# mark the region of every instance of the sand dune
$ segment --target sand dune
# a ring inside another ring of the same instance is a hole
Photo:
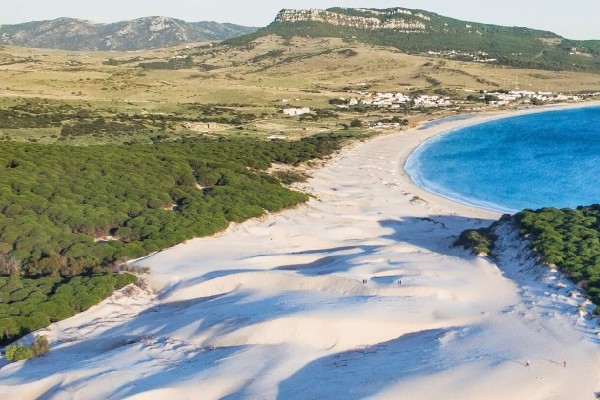
[[[457,291],[442,287],[435,287],[417,286],[408,284],[398,285],[397,280],[379,285],[372,282],[377,281],[378,275],[373,276],[370,282],[365,284],[356,280],[342,277],[330,276],[300,276],[288,273],[256,271],[234,274],[205,281],[201,283],[179,286],[162,298],[164,303],[197,299],[223,295],[246,290],[258,291],[287,292],[297,291],[304,292],[323,292],[340,295],[351,296],[375,296],[382,297],[386,296],[403,297],[435,297],[439,299],[457,299],[463,296]],[[394,275],[395,278],[404,277],[404,274]]]
[[[247,327],[216,339],[211,344],[217,347],[227,347],[247,345],[272,345],[292,343],[313,347],[324,350],[345,351],[365,346],[369,346],[389,341],[410,333],[462,325],[474,322],[464,318],[438,318],[434,315],[430,316],[429,321],[425,321],[426,318],[421,318],[417,321],[410,319],[405,320],[399,317],[386,319],[381,316],[358,315],[346,315],[341,318],[331,315],[310,316],[304,315],[296,317],[286,317]]]
[[[0,367],[0,397],[11,399],[45,398],[216,399],[322,399],[592,399],[600,384],[598,340],[594,323],[584,312],[590,306],[567,280],[534,264],[520,241],[509,231],[503,232],[498,263],[469,255],[450,246],[462,229],[486,226],[498,214],[457,204],[414,187],[402,169],[405,158],[420,142],[447,129],[481,120],[475,118],[380,137],[344,150],[330,166],[316,172],[309,184],[317,197],[303,207],[234,226],[215,237],[196,239],[137,262],[153,270],[148,279],[155,290],[122,292],[82,314],[47,328],[53,349],[47,357]]]

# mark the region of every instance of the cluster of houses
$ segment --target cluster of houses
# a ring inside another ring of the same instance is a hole
[[[445,51],[441,51],[437,52],[433,51],[428,51],[427,54],[433,56],[449,59],[455,59],[465,61],[470,61],[484,63],[493,63],[497,62],[497,58],[490,58],[489,54],[485,52],[480,51],[475,53],[464,52],[453,50],[449,50]]]
[[[357,92],[355,97],[336,99],[335,103],[338,108],[348,108],[356,106],[366,106],[379,108],[394,109],[398,110],[412,108],[430,108],[445,107],[453,105],[449,98],[433,95],[421,95],[413,97],[405,95],[402,93],[377,93]]]
[[[287,108],[283,109],[283,114],[287,116],[298,116],[306,114],[311,112],[311,109],[308,107],[302,107],[298,108],[290,107],[291,108]]]
[[[410,96],[399,92],[377,93],[359,91],[354,92],[352,96],[333,99],[329,102],[341,109],[357,108],[362,106],[367,107],[386,109],[392,111],[400,111],[423,108],[438,108],[455,106],[463,102],[436,95],[426,95]],[[557,102],[581,101],[585,99],[580,95],[568,95],[550,92],[519,90],[490,92],[486,91],[465,90],[466,93],[470,93],[467,97],[468,102],[474,101],[496,106],[504,106],[513,103],[524,103],[537,104]],[[296,108],[290,107],[282,110],[284,115],[291,117],[311,113],[311,109],[307,107]],[[600,96],[597,92],[588,96]]]
[[[583,101],[582,97],[578,95],[568,95],[546,91],[547,92],[540,91],[512,90],[514,91],[490,92],[479,92],[471,91],[472,93],[476,93],[479,99],[492,105],[501,106],[516,102],[521,103],[545,103],[571,101]]]

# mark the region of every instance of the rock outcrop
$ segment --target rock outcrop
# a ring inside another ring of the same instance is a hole
[[[383,11],[366,9],[355,9],[361,15],[351,15],[328,10],[311,9],[305,10],[293,10],[285,9],[279,12],[274,22],[286,23],[303,22],[320,22],[335,26],[339,26],[369,30],[389,29],[409,33],[424,32],[427,28],[426,22],[431,18],[421,13],[414,14],[411,10],[397,8]]]

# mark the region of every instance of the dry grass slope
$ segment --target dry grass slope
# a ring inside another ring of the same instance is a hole
[[[0,46],[0,109],[24,98],[40,98],[69,103],[109,116],[117,113],[171,115],[182,117],[179,123],[168,128],[179,136],[194,135],[201,133],[254,136],[262,137],[282,133],[297,137],[338,128],[356,118],[382,117],[382,112],[373,112],[368,115],[344,113],[315,121],[300,121],[296,118],[286,118],[279,112],[285,106],[306,106],[316,109],[335,109],[329,103],[330,99],[348,95],[348,90],[399,91],[406,93],[437,93],[459,98],[467,97],[463,89],[484,90],[511,89],[518,85],[521,89],[563,92],[600,91],[600,75],[592,73],[562,72],[513,69],[494,65],[464,62],[404,54],[394,48],[373,46],[332,38],[284,38],[267,35],[243,47],[214,43],[201,43],[157,50],[126,52],[80,52]],[[189,104],[228,106],[230,115],[245,114],[250,117],[241,123],[207,125],[184,122],[203,115],[203,111],[190,109]],[[0,136],[51,143],[59,133],[55,128],[17,132],[0,131]],[[418,115],[409,118],[413,123],[428,116]],[[89,140],[77,139],[73,143],[88,144]]]
[[[392,48],[345,42],[341,39],[320,39],[296,38],[287,40],[274,36],[259,39],[242,49],[218,44],[201,44],[151,51],[127,52],[72,52],[42,49],[30,49],[0,46],[0,78],[4,83],[0,89],[0,97],[25,97],[29,96],[92,101],[121,101],[144,104],[150,109],[183,102],[242,104],[246,105],[267,106],[286,98],[311,106],[325,106],[329,97],[343,94],[343,88],[367,84],[374,90],[428,90],[438,87],[446,89],[513,89],[516,79],[521,87],[533,90],[572,91],[600,90],[600,76],[592,73],[558,72],[516,69],[403,54]],[[193,56],[193,63],[187,68],[172,70],[142,69],[139,64],[188,55]],[[113,59],[115,65],[108,65],[107,59]]]

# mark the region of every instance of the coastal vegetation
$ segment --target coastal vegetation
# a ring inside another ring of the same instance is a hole
[[[512,216],[507,215],[502,217],[500,221],[493,224],[488,228],[463,231],[454,245],[462,246],[478,255],[493,255],[494,243],[498,239],[494,232],[498,222],[512,222],[516,224],[522,237],[530,241],[530,247],[533,253],[541,263],[560,271],[581,287],[585,289],[590,300],[597,306],[593,314],[600,315],[600,266],[600,205],[596,204],[575,209],[544,208],[537,210],[524,210]]]
[[[128,260],[146,255],[199,236],[211,235],[226,228],[232,222],[239,222],[306,201],[309,196],[288,189],[282,185],[304,180],[304,176],[291,170],[271,175],[267,171],[274,162],[293,166],[314,158],[323,158],[340,148],[344,141],[364,137],[365,131],[348,129],[343,131],[322,133],[297,140],[272,142],[249,137],[200,135],[124,144],[117,138],[113,144],[75,146],[64,140],[48,144],[11,141],[0,142],[0,251],[0,345],[8,343],[26,334],[83,311],[107,297],[115,290],[135,281],[135,277],[129,274],[117,275],[112,272]],[[130,129],[146,130],[149,118],[138,121],[121,116],[119,122],[99,122],[88,108],[38,100],[27,100],[10,108],[6,115],[12,116],[0,122],[21,130],[61,126],[71,129],[69,136],[77,134],[93,143],[102,127],[113,126],[114,132],[105,134],[127,137]],[[220,111],[218,106],[199,107],[203,112]],[[78,133],[71,130],[84,124],[89,121],[90,126]]]
[[[471,250],[476,255],[488,256],[492,253],[497,236],[493,232],[492,226],[489,228],[484,228],[467,230],[463,231],[456,241],[454,245],[462,247],[467,250]]]
[[[50,351],[50,347],[48,339],[45,335],[36,335],[33,342],[30,346],[26,346],[21,343],[14,344],[6,347],[5,354],[5,359],[11,362],[22,361],[37,357],[43,356]]]
[[[541,261],[554,268],[558,269],[586,289],[589,297],[596,305],[600,305],[600,204],[574,209],[567,209],[545,208],[538,210],[525,210],[515,215],[514,219],[518,225],[523,236],[530,239],[532,250],[538,253]],[[600,314],[600,307],[596,307],[595,314]]]
[[[6,100],[0,107],[0,140],[17,140],[35,143],[88,144],[124,143],[148,143],[198,135],[185,127],[195,124],[202,124],[206,126],[220,124],[231,127],[247,124],[258,118],[270,115],[264,109],[259,111],[255,109],[226,105],[180,104],[171,112],[148,112],[142,108],[133,106],[106,106],[78,101],[66,101],[36,98]],[[278,112],[274,108],[271,113]]]
[[[7,277],[0,277],[0,345],[7,344],[26,334],[45,327],[51,323],[65,319],[85,310],[98,303],[107,297],[114,291],[138,280],[134,275],[127,273],[121,274],[103,273],[85,276],[21,278],[17,276]]]
[[[19,263],[22,276],[71,276],[92,272],[98,267],[107,267],[169,247],[194,237],[210,235],[226,228],[230,222],[239,222],[306,201],[307,195],[284,188],[278,179],[265,173],[273,162],[294,165],[313,158],[322,158],[337,150],[345,139],[363,135],[358,131],[349,130],[336,133],[321,134],[295,141],[272,142],[238,138],[200,138],[144,145],[66,146],[0,142],[0,163],[4,171],[0,176],[0,253]]]

